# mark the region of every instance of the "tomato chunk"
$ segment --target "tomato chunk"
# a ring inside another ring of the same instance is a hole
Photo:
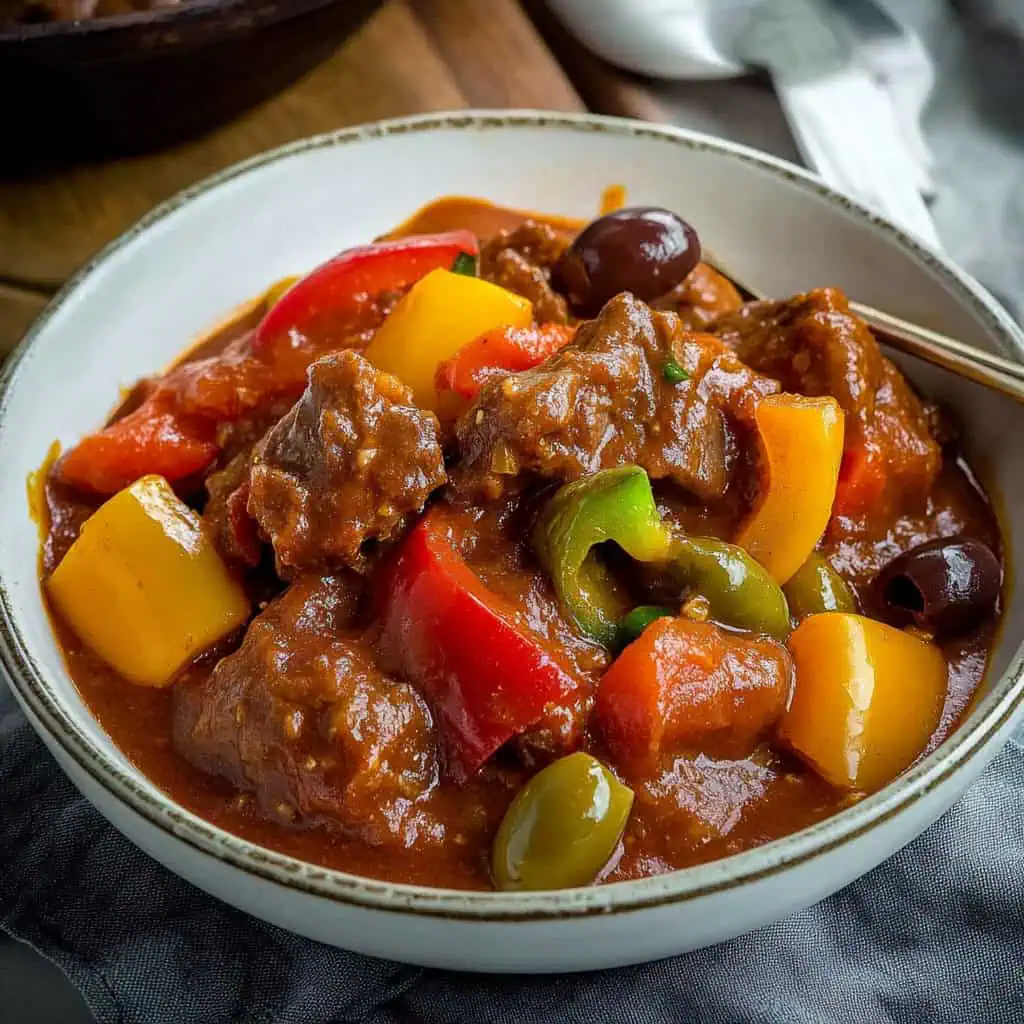
[[[207,469],[217,455],[218,447],[214,440],[214,425],[198,418],[180,415],[170,395],[157,392],[131,413],[84,439],[64,456],[59,464],[59,474],[64,481],[85,490],[103,495],[116,493],[144,475],[153,474],[175,481]]]
[[[474,398],[489,377],[499,373],[527,370],[541,363],[570,342],[575,334],[575,326],[551,323],[527,327],[503,327],[486,332],[460,349],[455,356],[438,366],[435,381],[438,391],[450,390],[465,398]]]
[[[660,618],[652,622],[637,640],[628,645],[600,680],[595,707],[595,720],[614,759],[627,775],[645,775],[656,769],[663,752],[670,753],[672,745],[699,746],[710,738],[737,748],[747,748],[785,709],[792,684],[792,661],[783,645],[761,637],[729,635],[713,624],[678,618]]]
[[[858,445],[847,449],[842,458],[833,508],[833,517],[840,516],[856,517],[864,514],[882,499],[887,485],[888,470],[884,453]]]

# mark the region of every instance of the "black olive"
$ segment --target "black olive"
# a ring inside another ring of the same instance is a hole
[[[890,622],[900,626],[914,624],[940,635],[962,632],[974,625],[991,612],[1000,594],[1002,572],[999,560],[987,546],[979,541],[962,537],[952,537],[923,544],[894,559],[874,578],[873,589],[880,613]]]
[[[658,207],[623,208],[594,220],[581,232],[554,267],[553,278],[555,286],[566,294],[575,312],[584,316],[595,315],[610,298],[621,292],[630,292],[641,300],[650,301],[668,292],[686,277],[701,259],[701,248],[695,229],[676,214]]]

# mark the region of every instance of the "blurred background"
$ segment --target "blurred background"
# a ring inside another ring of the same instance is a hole
[[[611,114],[676,124],[733,139],[811,167],[833,184],[892,218],[972,271],[1018,318],[1024,318],[1024,0],[85,0],[0,0],[0,76],[4,129],[0,152],[0,359],[13,348],[56,290],[96,252],[155,204],[231,163],[293,139],[375,119],[459,108],[535,108]],[[76,994],[33,952],[0,939],[0,1021],[89,1020]]]
[[[0,0],[0,93],[4,98],[5,139],[0,148],[0,354],[10,351],[54,291],[94,253],[156,203],[230,163],[294,138],[371,120],[440,109],[529,107],[606,113],[674,123],[735,139],[815,168],[832,183],[901,222],[930,245],[941,246],[980,278],[1020,318],[1024,308],[1024,0],[487,0]]]

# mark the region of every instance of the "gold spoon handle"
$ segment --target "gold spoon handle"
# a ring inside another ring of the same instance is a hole
[[[1019,401],[1024,401],[1024,366],[957,340],[864,305],[851,302],[851,309],[869,325],[879,340],[895,349],[999,391]]]
[[[895,349],[1002,393],[1017,401],[1024,402],[1024,365],[959,341],[955,339],[862,304],[851,301],[850,308],[869,325],[879,341]],[[740,281],[705,251],[703,258],[706,263],[729,280],[745,298],[764,299],[765,295]]]

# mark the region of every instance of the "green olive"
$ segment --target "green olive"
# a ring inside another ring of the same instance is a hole
[[[824,612],[856,612],[858,608],[856,597],[848,584],[819,553],[813,553],[783,587],[792,615],[797,619]]]
[[[496,887],[507,890],[557,889],[592,884],[613,853],[626,824],[633,801],[633,792],[591,755],[579,751],[555,761],[532,778],[517,794],[499,826],[492,851],[492,871]]]
[[[790,630],[789,610],[782,590],[764,568],[739,547],[717,539],[687,537],[677,540],[672,551],[672,572],[678,582],[707,598],[710,605],[712,618],[724,624],[777,637],[785,637]]]

